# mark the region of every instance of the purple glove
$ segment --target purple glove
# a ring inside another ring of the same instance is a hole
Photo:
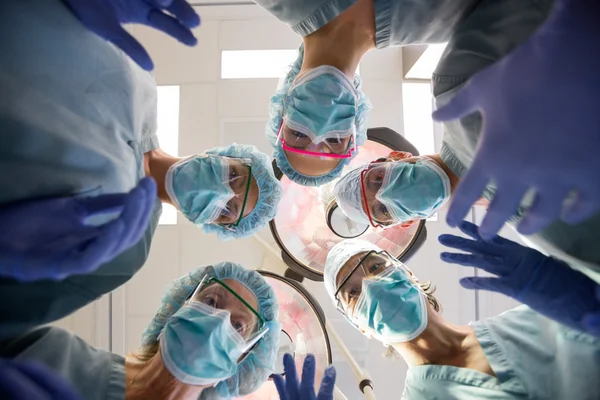
[[[468,254],[442,252],[441,257],[444,262],[479,268],[496,275],[496,277],[470,277],[459,280],[462,286],[469,289],[487,290],[502,293],[527,305],[541,314],[572,328],[594,334],[587,323],[597,324],[600,311],[600,301],[596,297],[597,284],[585,275],[573,269],[565,263],[534,250],[498,236],[489,241],[485,241],[479,236],[477,226],[464,220],[459,226],[460,230],[475,240],[468,239],[458,236],[445,234],[439,236],[440,244],[469,253]]]
[[[280,375],[275,375],[273,378],[281,400],[333,400],[333,395],[335,387],[336,372],[334,366],[329,366],[325,371],[318,394],[315,396],[315,369],[316,367],[314,355],[310,354],[306,357],[303,368],[302,379],[301,383],[298,383],[298,378],[296,370],[294,358],[291,354],[285,354],[283,361],[284,363],[285,379]]]
[[[141,44],[120,25],[127,23],[143,24],[161,31],[189,46],[195,46],[197,41],[190,29],[199,26],[200,18],[186,0],[62,0],[86,27],[99,36],[119,47],[144,69],[149,71],[153,69],[153,63],[149,55]]]
[[[44,279],[59,280],[75,274],[84,274],[95,270],[103,264],[111,260],[138,242],[147,228],[156,198],[156,184],[152,178],[144,178],[130,193],[110,194],[93,197],[64,197],[20,202],[0,208],[0,276],[11,278],[24,282]],[[87,225],[89,219],[97,215],[113,213],[123,210],[117,218],[101,226]]]
[[[80,398],[66,381],[41,364],[10,360],[4,359],[0,359],[0,398],[4,400],[77,400]]]
[[[479,230],[484,239],[492,238],[516,211],[528,189],[536,189],[536,198],[517,228],[525,235],[537,232],[560,217],[567,223],[579,223],[600,210],[600,159],[595,152],[600,146],[600,117],[597,94],[600,90],[600,41],[600,3],[596,0],[557,0],[553,14],[539,31],[526,42],[500,61],[475,75],[446,106],[436,111],[432,116],[439,121],[449,121],[480,111],[483,118],[483,127],[475,158],[453,197],[446,221],[452,226],[458,225],[491,180],[496,184],[497,190]],[[576,193],[575,199],[565,204],[568,194]]]

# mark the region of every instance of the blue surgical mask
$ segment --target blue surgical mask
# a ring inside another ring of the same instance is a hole
[[[427,311],[425,295],[416,284],[411,281],[407,272],[398,268],[392,268],[388,273],[369,279],[365,279],[362,284],[362,290],[352,316],[352,321],[360,328],[372,333],[374,337],[387,344],[410,341],[420,335],[427,326]]]
[[[414,164],[406,162],[390,162],[387,167],[381,187],[376,195],[377,199],[386,206],[392,218],[398,223],[414,219],[423,219],[431,216],[450,198],[450,181],[446,173],[432,160],[421,159]]]
[[[223,310],[218,310],[202,303],[192,302],[179,309],[167,322],[160,340],[161,355],[164,363],[169,372],[182,383],[194,385],[212,385],[233,376],[236,372],[239,357],[243,354],[245,343],[241,335],[235,330],[230,321],[230,312]]]
[[[229,165],[226,159],[218,156],[198,155],[183,160],[171,166],[166,175],[166,190],[175,205],[187,219],[195,224],[206,224],[214,222],[226,208],[228,203],[235,195],[229,184]]]
[[[353,134],[355,129],[355,119],[357,115],[357,103],[358,93],[352,82],[340,71],[336,68],[331,66],[320,66],[299,77],[290,88],[284,102],[284,121],[292,130],[300,132],[310,137],[314,143],[320,142],[326,139],[342,138]]]

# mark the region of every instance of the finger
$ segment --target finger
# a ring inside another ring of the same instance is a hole
[[[467,235],[476,240],[482,240],[482,239],[479,234],[479,227],[475,224],[465,220],[461,222],[458,226],[459,227],[460,231]]]
[[[152,59],[141,44],[119,25],[114,28],[114,32],[109,39],[109,41],[119,48],[125,53],[142,68],[147,71],[152,71],[154,67]]]
[[[42,365],[34,363],[28,363],[20,366],[20,370],[25,373],[44,390],[46,391],[51,399],[72,400],[77,400],[79,397],[75,391],[70,385],[68,381],[64,380],[61,376],[53,373]]]
[[[448,104],[435,111],[432,115],[433,119],[439,122],[448,121],[461,118],[470,114],[477,110],[477,106],[471,92],[470,85],[467,84],[452,98]]]
[[[600,337],[600,313],[594,313],[592,314],[588,314],[584,316],[582,322],[584,327],[585,327],[587,332],[595,335],[599,337]]]
[[[201,21],[199,16],[190,4],[185,0],[173,0],[172,4],[168,7],[166,9],[174,16],[185,26],[188,28],[194,28],[199,26]]]
[[[303,369],[300,386],[300,391],[303,399],[314,398],[315,372],[315,359],[312,354],[308,354],[304,362]]]
[[[496,249],[494,245],[490,243],[482,241],[477,241],[469,239],[459,236],[448,234],[443,234],[438,237],[438,240],[442,245],[460,250],[476,254],[491,255],[498,255]]]
[[[596,198],[596,196],[590,196],[583,191],[579,191],[574,202],[567,207],[561,215],[561,219],[565,222],[571,224],[578,224],[589,218],[600,210],[600,203]]]
[[[488,208],[483,221],[480,226],[479,231],[480,236],[485,240],[490,240],[494,238],[498,232],[503,226],[505,222],[515,214],[527,189],[524,185],[512,184],[509,189],[503,185],[499,185],[493,199]]]
[[[299,387],[298,378],[296,370],[295,361],[292,355],[286,352],[283,359],[284,365],[284,369],[286,376],[286,386],[288,395],[290,400],[300,400],[299,395]]]
[[[173,1],[174,0],[145,0],[150,4],[160,8],[165,8],[171,5]]]
[[[548,226],[549,224],[558,219],[562,209],[564,200],[568,195],[568,189],[553,188],[554,193],[551,194],[542,192],[537,192],[531,205],[527,210],[525,215],[519,223],[517,228],[518,232],[524,235],[529,235],[537,232]]]
[[[462,266],[475,267],[480,268],[488,272],[499,275],[504,274],[506,268],[504,266],[501,258],[492,256],[465,254],[457,253],[441,252],[440,258],[445,262],[453,264],[457,264]]]
[[[489,181],[488,177],[482,172],[483,170],[480,165],[483,161],[477,156],[474,161],[473,166],[469,169],[459,185],[451,200],[446,219],[448,224],[453,227],[457,226],[462,222],[472,206],[480,197]]]
[[[184,26],[176,19],[157,10],[152,10],[148,18],[149,26],[161,31],[171,36],[180,42],[190,46],[194,46],[197,44],[197,40],[193,34],[188,28]]]
[[[329,400],[333,398],[334,390],[335,392],[336,371],[333,366],[328,366],[325,371],[323,379],[322,379],[320,388],[317,396],[317,400]]]
[[[273,378],[274,383],[279,394],[280,400],[289,400],[289,396],[287,394],[286,387],[286,383],[284,379],[281,375],[274,375]]]
[[[9,363],[7,368],[2,368],[2,379],[0,382],[0,393],[2,399],[36,399],[45,400],[52,400],[52,398],[39,387],[28,377],[12,364]]]
[[[123,249],[127,248],[138,243],[148,226],[151,217],[156,196],[156,184],[152,178],[144,178],[135,189],[130,192],[130,197],[125,205],[123,213],[121,215],[125,223],[126,231],[123,241]]]
[[[500,279],[493,277],[470,277],[466,278],[463,278],[459,281],[462,286],[467,289],[483,290],[497,292],[505,294],[509,294],[509,289]]]

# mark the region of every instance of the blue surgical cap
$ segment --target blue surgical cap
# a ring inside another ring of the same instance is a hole
[[[365,224],[370,224],[368,217],[364,210],[362,205],[361,184],[361,172],[365,166],[361,166],[346,173],[334,186],[334,194],[336,202],[344,214],[353,221]]]
[[[245,237],[254,233],[264,226],[275,217],[279,202],[282,196],[282,191],[280,183],[275,177],[271,163],[271,159],[265,154],[259,151],[255,146],[249,145],[243,145],[234,143],[228,146],[210,149],[205,153],[235,158],[243,158],[251,160],[252,174],[257,182],[259,190],[259,195],[257,203],[252,212],[241,220],[238,226],[236,226],[232,231],[216,224],[204,224],[203,227],[204,232],[209,233],[216,232],[219,239],[226,240],[233,238]]]
[[[328,173],[320,176],[310,176],[302,174],[295,170],[290,164],[281,146],[277,144],[277,138],[279,130],[283,120],[283,100],[297,75],[299,74],[302,64],[304,53],[304,45],[299,46],[299,54],[286,76],[280,80],[276,93],[270,98],[269,117],[265,133],[267,138],[274,149],[274,157],[279,168],[291,181],[304,186],[319,186],[328,183],[340,176],[343,169],[356,155],[358,151],[353,152],[352,157],[342,159],[335,169]],[[366,96],[361,90],[362,82],[359,75],[355,75],[354,80],[354,84],[359,93],[357,115],[355,120],[356,128],[356,147],[363,145],[367,139],[367,132],[366,117],[368,112],[371,108],[371,104]]]
[[[157,346],[159,336],[168,320],[183,304],[190,297],[197,286],[206,275],[222,280],[231,279],[238,281],[254,294],[258,302],[258,311],[265,321],[269,330],[261,340],[239,364],[235,375],[219,383],[214,387],[204,389],[200,397],[201,400],[208,399],[228,398],[244,396],[254,392],[265,382],[274,371],[278,351],[281,326],[277,320],[279,307],[274,291],[262,276],[254,270],[246,269],[239,264],[231,262],[224,262],[208,267],[200,267],[171,283],[164,294],[161,305],[155,316],[142,335],[142,347]]]

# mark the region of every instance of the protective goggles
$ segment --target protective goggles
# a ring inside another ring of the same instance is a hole
[[[235,230],[243,218],[251,185],[252,173],[252,166],[235,159],[230,159],[228,165],[228,179],[224,184],[228,185],[235,194],[222,208],[219,215],[214,222],[229,230]]]
[[[281,143],[283,149],[292,152],[310,156],[342,159],[351,157],[356,150],[356,132],[354,128],[349,132],[331,132],[317,141],[317,138],[306,129],[296,126],[285,118],[282,118],[282,122],[279,129],[276,143]]]
[[[387,176],[388,169],[391,164],[378,160],[371,163],[361,171],[360,177],[361,191],[361,197],[363,201],[363,207],[371,225],[376,228],[387,228],[395,225],[401,222],[396,217],[393,208],[381,201],[379,195],[389,182],[390,176]]]
[[[205,276],[195,290],[188,300],[202,303],[215,309],[215,312],[220,312],[227,311],[230,315],[230,321],[234,329],[240,334],[243,339],[245,344],[243,353],[249,352],[269,330],[260,314],[229,286],[221,280],[209,276]]]
[[[411,271],[405,266],[385,251],[371,251],[361,257],[356,265],[342,278],[334,296],[336,300],[338,310],[351,319],[354,313],[363,288],[363,280],[383,279],[398,270],[407,271]]]

